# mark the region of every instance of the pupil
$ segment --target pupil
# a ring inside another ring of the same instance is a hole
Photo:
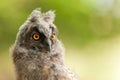
[[[35,35],[36,38],[39,38],[37,37],[39,36]]]
[[[35,35],[35,38],[38,39],[40,37],[37,35]]]

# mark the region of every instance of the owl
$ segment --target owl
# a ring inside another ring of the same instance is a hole
[[[28,18],[25,22],[19,29],[15,42],[11,48],[12,57],[15,68],[16,78],[16,80],[79,80],[79,78],[68,68],[66,66],[64,62],[64,49],[62,44],[57,37],[57,31],[56,27],[53,22],[54,22],[55,15],[53,11],[49,11],[45,13],[41,13],[41,10],[39,9],[34,9]]]

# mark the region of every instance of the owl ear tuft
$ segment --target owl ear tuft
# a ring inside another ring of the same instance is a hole
[[[41,8],[36,8],[36,9],[31,12],[33,13],[31,13],[29,18],[28,18],[31,22],[35,22],[36,21],[40,18],[41,14]]]
[[[53,22],[55,17],[55,13],[54,12],[56,11],[51,11],[51,10],[47,12],[43,15],[43,19],[47,22],[52,23]]]

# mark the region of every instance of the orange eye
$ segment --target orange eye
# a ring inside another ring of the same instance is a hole
[[[52,35],[51,38],[51,40],[54,40],[55,39],[55,35]]]
[[[34,40],[39,40],[40,39],[40,35],[36,33],[34,33],[32,37],[33,37]]]

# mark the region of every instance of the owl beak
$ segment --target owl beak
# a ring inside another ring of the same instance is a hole
[[[46,47],[48,52],[49,50],[51,53],[51,47],[52,49],[51,45],[51,41],[49,40],[47,41],[48,45]]]
[[[51,53],[51,46],[49,46],[49,50]]]

